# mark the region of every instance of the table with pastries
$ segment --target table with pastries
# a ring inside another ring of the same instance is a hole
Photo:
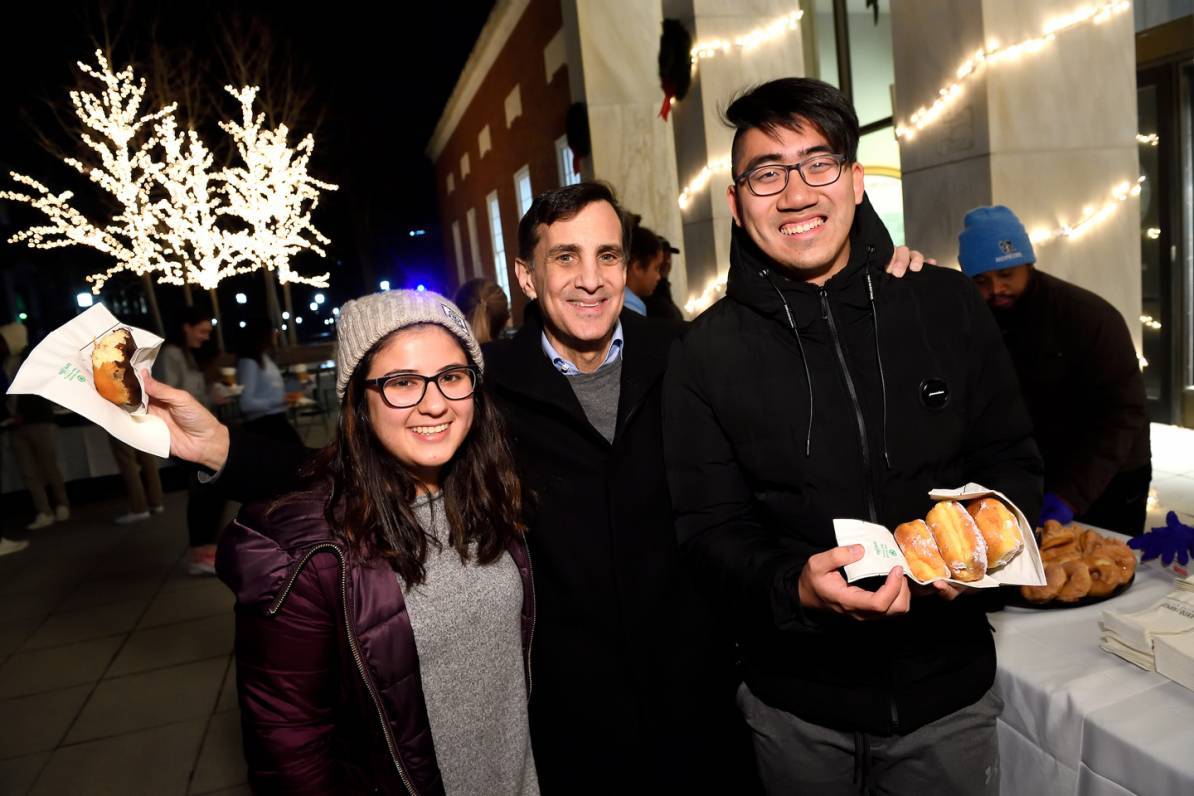
[[[1134,794],[1194,794],[1194,693],[1157,673],[1145,671],[1100,649],[1100,615],[1106,607],[1125,613],[1147,609],[1173,589],[1174,574],[1154,563],[1140,564],[1129,590],[1107,601],[1084,607],[1046,610],[1012,607],[990,614],[998,652],[997,683],[1006,705],[998,724],[1001,764],[1001,792],[1018,796],[1069,794],[1104,796]]]

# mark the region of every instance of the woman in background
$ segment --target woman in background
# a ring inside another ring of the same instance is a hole
[[[510,307],[505,293],[494,281],[484,278],[478,278],[464,282],[455,294],[455,302],[468,320],[474,334],[479,343],[486,343],[500,338],[510,320]]]
[[[282,373],[271,356],[276,350],[277,333],[270,321],[263,317],[249,319],[239,339],[237,350],[237,381],[243,388],[238,404],[244,417],[243,427],[255,433],[283,442],[301,444],[301,439],[287,418],[288,403]]]
[[[196,307],[187,307],[180,318],[170,329],[154,363],[154,375],[157,380],[188,392],[205,407],[211,407],[206,380],[200,364],[201,352],[213,332],[210,316]],[[187,525],[190,548],[188,570],[191,575],[215,575],[215,546],[226,502],[216,498],[192,476],[189,483],[187,507]]]

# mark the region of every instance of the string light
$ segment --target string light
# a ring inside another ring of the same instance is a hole
[[[1161,229],[1156,227],[1150,227],[1145,230],[1145,236],[1151,240],[1155,240],[1159,238],[1161,234]]]
[[[1155,147],[1159,145],[1159,137],[1156,133],[1150,134],[1144,134],[1136,133],[1136,141],[1140,144]]]
[[[1146,327],[1154,331],[1159,331],[1163,328],[1161,323],[1149,315],[1145,314],[1140,316],[1141,323]]]
[[[719,276],[708,284],[700,294],[689,299],[684,306],[685,312],[691,317],[698,315],[722,297],[725,293],[727,281],[727,276]]]
[[[1124,181],[1111,188],[1110,198],[1098,206],[1087,206],[1083,208],[1080,220],[1072,225],[1064,223],[1053,229],[1039,227],[1030,232],[1030,240],[1035,245],[1046,244],[1058,239],[1077,240],[1093,228],[1101,224],[1114,214],[1119,207],[1130,198],[1139,196],[1145,177],[1141,176],[1136,181]]]
[[[731,160],[729,155],[709,161],[693,179],[684,187],[679,196],[678,203],[681,210],[686,209],[695,194],[703,190],[716,173],[731,171]]]
[[[748,52],[763,44],[780,38],[790,32],[798,29],[799,23],[803,15],[803,11],[795,10],[772,20],[764,25],[749,31],[731,40],[715,39],[699,42],[691,50],[691,60],[694,65],[701,61],[737,50]]]
[[[937,120],[960,98],[965,84],[987,68],[1041,51],[1052,43],[1057,36],[1086,24],[1101,24],[1116,15],[1131,9],[1131,0],[1112,0],[1096,5],[1086,5],[1045,24],[1040,35],[1002,47],[996,42],[990,42],[957,68],[954,79],[938,90],[937,96],[931,105],[918,108],[909,118],[906,124],[896,124],[895,137],[913,139],[917,133]]]

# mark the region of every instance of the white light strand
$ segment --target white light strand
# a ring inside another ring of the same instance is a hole
[[[1030,234],[1030,239],[1034,245],[1046,244],[1058,239],[1073,241],[1080,238],[1093,228],[1105,222],[1127,199],[1139,196],[1145,177],[1141,176],[1134,181],[1124,181],[1114,186],[1110,192],[1110,197],[1100,205],[1083,207],[1081,218],[1074,224],[1063,223],[1052,229],[1041,227],[1034,228]]]
[[[723,172],[729,172],[731,168],[730,155],[709,161],[693,179],[684,187],[678,198],[678,204],[681,210],[686,209],[695,194],[703,190],[715,174]]]
[[[1140,144],[1155,147],[1159,145],[1159,137],[1156,133],[1150,134],[1146,134],[1136,133],[1136,141]]]
[[[1156,227],[1150,227],[1145,229],[1144,234],[1147,239],[1151,240],[1155,240],[1159,238],[1161,234],[1161,229]]]
[[[795,10],[734,38],[733,40],[715,39],[698,42],[691,50],[691,60],[694,65],[701,61],[737,50],[748,52],[765,43],[781,38],[790,32],[798,29],[804,11]]]
[[[698,315],[718,300],[724,296],[727,283],[727,276],[723,275],[711,281],[701,293],[692,297],[686,302],[684,309],[690,318]]]
[[[1009,45],[1001,46],[996,42],[990,42],[959,66],[955,73],[955,79],[938,90],[936,99],[928,106],[922,106],[912,113],[906,123],[896,125],[895,132],[897,138],[913,139],[917,133],[937,120],[960,98],[965,83],[979,74],[988,67],[1019,58],[1024,55],[1037,53],[1053,42],[1057,36],[1085,24],[1099,24],[1131,8],[1131,0],[1112,0],[1100,4],[1083,6],[1070,13],[1052,20],[1045,24],[1040,35]]]
[[[1159,331],[1163,328],[1161,322],[1149,315],[1143,313],[1140,317],[1141,323],[1146,327],[1154,331]]]

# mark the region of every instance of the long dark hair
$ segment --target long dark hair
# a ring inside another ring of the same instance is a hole
[[[236,342],[236,354],[238,359],[253,359],[259,366],[264,367],[263,355],[270,353],[274,347],[275,331],[272,321],[263,316],[256,316],[248,319],[245,328],[241,330]]]
[[[194,327],[206,322],[211,323],[211,314],[194,305],[185,307],[175,323],[168,328],[165,337],[165,343],[175,346],[182,350],[189,365],[197,370],[201,368],[199,359],[207,360],[210,356],[207,349],[211,347],[210,340],[199,348],[192,349],[189,345],[184,326]]]
[[[419,524],[412,507],[418,494],[416,478],[381,443],[374,432],[366,398],[365,376],[375,355],[400,329],[375,344],[355,368],[343,398],[337,435],[303,471],[312,485],[332,483],[326,513],[332,531],[360,561],[383,559],[410,586],[423,582],[429,547],[439,543]],[[483,383],[473,392],[474,416],[472,427],[452,459],[443,467],[441,485],[450,532],[449,541],[464,562],[469,559],[469,544],[476,543],[476,562],[488,565],[501,556],[510,540],[524,535],[523,494],[502,418],[487,396]]]

